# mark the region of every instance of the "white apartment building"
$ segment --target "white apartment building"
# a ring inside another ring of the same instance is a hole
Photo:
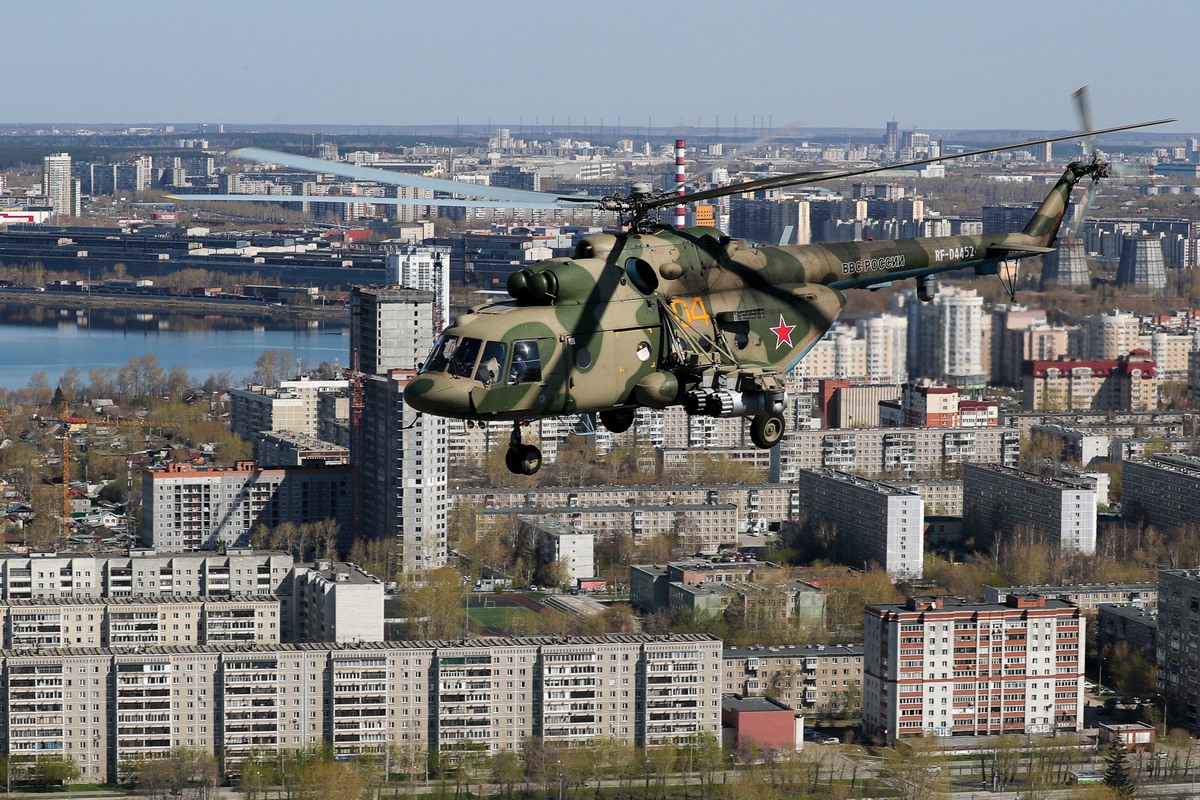
[[[344,466],[265,469],[248,460],[228,469],[200,469],[187,464],[172,464],[163,470],[148,470],[143,475],[143,508],[141,536],[144,544],[162,551],[213,549],[217,543],[246,546],[253,528],[261,524],[271,529],[285,521],[300,523],[335,519],[344,530],[350,526],[352,497],[350,468]]]
[[[282,595],[288,593],[294,565],[292,556],[281,552],[230,548],[223,553],[208,551],[173,553],[134,548],[127,555],[38,552],[26,554],[0,554],[0,601],[63,598],[108,598],[131,597],[144,598],[182,596],[219,598],[234,595]]]
[[[61,218],[81,216],[81,194],[79,181],[72,177],[72,159],[68,153],[61,153],[43,157],[42,194],[47,198],[54,210],[54,215]]]
[[[706,635],[653,636],[628,634],[578,639],[555,637],[345,645],[275,645],[148,647],[135,653],[101,649],[44,649],[38,652],[0,651],[0,753],[19,763],[51,754],[75,760],[85,782],[115,781],[124,764],[183,746],[213,752],[227,777],[236,776],[244,759],[326,744],[341,758],[379,758],[386,751],[411,760],[411,772],[434,750],[450,763],[467,749],[491,754],[519,750],[523,739],[536,735],[549,742],[579,742],[602,737],[647,747],[720,731],[721,641]]]
[[[157,646],[185,646],[227,644],[280,643],[283,626],[280,599],[264,596],[236,596],[225,598],[175,596],[146,599],[128,597],[110,598],[66,598],[0,601],[0,630],[3,634],[3,647],[14,650],[56,648],[123,648]],[[382,612],[378,618],[382,627]]]
[[[433,293],[434,298],[433,321],[433,335],[439,335],[449,323],[451,255],[449,247],[398,245],[388,243],[384,245],[387,254],[385,262],[386,277],[390,284]]]
[[[809,527],[824,524],[835,526],[837,551],[841,562],[858,569],[874,563],[881,567],[894,579],[920,578],[923,572],[924,502],[920,495],[890,485],[834,470],[819,468],[799,472],[799,489],[807,504]]]
[[[930,378],[948,385],[963,387],[982,387],[987,383],[984,360],[985,336],[983,321],[983,299],[973,290],[943,286],[929,303],[913,301],[906,304],[908,312],[908,367],[912,376]]]
[[[940,737],[1008,734],[1050,735],[1056,731],[1080,731],[1083,726],[1083,650],[1087,619],[1077,606],[1038,596],[1011,596],[1005,604],[971,603],[937,597],[912,597],[903,605],[868,605],[865,611],[863,681],[863,731],[869,738],[890,743],[906,736],[936,735]]]
[[[104,619],[137,619],[133,629],[147,634],[156,628],[151,621],[161,616],[160,645],[190,645],[224,641],[341,642],[382,641],[384,584],[354,565],[336,562],[298,563],[282,552],[230,549],[226,552],[157,553],[153,550],[133,550],[129,556],[40,553],[0,556],[0,608],[12,606],[9,617],[39,615],[67,626],[73,615],[83,614],[89,626],[70,634],[64,626],[52,646],[118,646],[103,626]],[[220,618],[236,629],[246,629],[249,604],[269,617],[262,634],[214,640],[203,626]],[[171,605],[169,630],[165,627],[166,613],[152,614],[156,604]],[[88,603],[108,610],[71,611]],[[54,634],[49,627],[41,633]]]
[[[585,531],[577,526],[549,516],[521,516],[521,522],[530,528],[532,538],[536,539],[537,560],[539,564],[562,564],[565,571],[564,577],[572,583],[578,579],[595,577],[594,551],[595,547],[595,534]]]
[[[1140,319],[1132,313],[1113,309],[1103,313],[1086,317],[1081,322],[1081,338],[1079,358],[1095,360],[1115,360],[1126,355],[1140,346]]]
[[[967,534],[974,532],[978,541],[996,540],[1020,528],[1030,531],[1040,540],[1048,544],[1090,555],[1095,552],[1097,517],[1095,484],[1084,480],[1057,479],[994,464],[964,464],[963,469],[963,521]]]
[[[784,483],[795,482],[801,470],[822,467],[871,475],[895,475],[907,477],[940,471],[945,465],[968,463],[998,463],[1015,466],[1020,455],[1020,430],[990,426],[970,428],[893,428],[790,431],[780,445],[779,460],[779,480]]]
[[[350,564],[321,561],[307,568],[297,570],[292,582],[292,606],[294,618],[295,641],[328,642],[339,644],[384,641],[384,585],[379,579]]]

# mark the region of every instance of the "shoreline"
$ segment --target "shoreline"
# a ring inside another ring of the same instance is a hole
[[[220,313],[248,318],[316,320],[349,324],[349,308],[345,306],[321,307],[272,305],[253,301],[175,296],[138,297],[132,295],[39,291],[9,287],[0,289],[0,303],[21,304],[40,307],[125,309],[137,311]]]

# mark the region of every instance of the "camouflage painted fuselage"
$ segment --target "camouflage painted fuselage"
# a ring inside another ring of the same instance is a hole
[[[542,261],[513,275],[508,285],[513,301],[479,307],[455,320],[443,337],[460,342],[475,341],[476,359],[455,371],[431,361],[405,392],[405,400],[416,409],[440,415],[481,420],[514,420],[648,405],[660,408],[681,402],[688,391],[700,388],[782,392],[782,377],[830,327],[846,303],[842,290],[875,286],[906,278],[924,278],[945,271],[973,268],[980,274],[994,273],[1001,262],[1044,253],[1055,238],[1073,186],[1087,171],[1086,165],[1071,164],[1022,233],[757,248],[712,228],[662,228],[650,234],[601,234],[581,241],[573,257]],[[511,380],[517,346],[535,342],[540,364],[537,380]],[[486,366],[488,342],[506,362]]]

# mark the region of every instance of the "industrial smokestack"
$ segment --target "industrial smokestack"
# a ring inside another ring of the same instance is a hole
[[[685,194],[685,190],[683,186],[686,179],[685,162],[686,144],[684,139],[677,139],[675,143],[676,169],[676,174],[675,178],[677,187],[676,193],[681,196]],[[675,207],[676,225],[677,229],[685,227],[685,206],[681,204]]]

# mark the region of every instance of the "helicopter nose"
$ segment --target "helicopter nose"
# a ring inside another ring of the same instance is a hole
[[[470,412],[468,393],[459,381],[449,381],[429,376],[419,376],[405,387],[403,395],[406,404],[418,411],[439,416],[460,417]]]

